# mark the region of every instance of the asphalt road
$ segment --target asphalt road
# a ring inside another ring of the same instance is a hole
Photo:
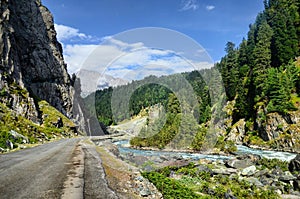
[[[76,145],[80,139],[72,138],[74,139],[65,139],[26,149],[15,152],[0,155],[0,198],[4,199],[31,198],[60,198],[63,190],[63,185],[70,167],[70,161],[72,157],[72,154]]]

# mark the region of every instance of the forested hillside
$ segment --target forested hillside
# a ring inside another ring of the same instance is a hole
[[[184,96],[186,92],[182,83],[181,79],[185,78],[190,85],[198,98],[199,103],[197,107],[189,107],[200,115],[199,122],[201,123],[207,121],[210,116],[209,114],[210,106],[210,99],[207,86],[201,75],[198,71],[187,73],[185,73],[159,77],[153,76],[146,77],[145,79],[138,81],[134,81],[127,85],[120,86],[116,88],[110,88],[98,91],[94,94],[90,95],[85,99],[87,106],[93,106],[92,100],[95,96],[95,107],[99,121],[103,122],[105,125],[109,125],[115,122],[119,122],[123,120],[139,114],[142,109],[157,104],[162,104],[167,110],[168,98],[172,91],[166,86],[172,84],[173,92],[182,93],[181,96]],[[121,98],[126,99],[128,94],[133,93],[129,101],[129,111],[122,111],[126,103],[114,104],[113,107],[111,101],[113,92],[118,94]],[[112,111],[115,111],[115,118],[113,118]],[[187,92],[186,94],[187,98],[189,95]],[[90,107],[91,111],[94,107]]]
[[[145,108],[159,103],[166,109],[166,114],[161,115],[166,122],[163,126],[160,119],[151,123],[152,127],[147,129],[159,129],[155,127],[162,126],[159,133],[147,138],[143,137],[134,138],[130,144],[138,146],[153,146],[162,148],[169,144],[181,131],[185,131],[181,140],[185,140],[189,137],[194,137],[189,146],[197,150],[201,148],[210,125],[216,126],[218,133],[217,147],[224,151],[234,143],[241,144],[256,145],[284,150],[300,150],[300,110],[300,60],[299,56],[300,36],[300,2],[296,0],[270,0],[264,2],[265,10],[257,16],[255,23],[250,25],[247,39],[243,39],[241,44],[237,46],[232,42],[228,42],[225,49],[226,54],[213,69],[159,77],[151,76],[139,81],[134,81],[128,85],[97,91],[95,95],[96,100],[95,105],[99,121],[109,125],[129,118],[140,113]],[[212,101],[211,96],[221,98],[223,92],[215,93],[217,85],[212,83],[217,79],[214,70],[221,72],[227,103],[222,109],[223,117],[214,116],[214,121],[210,121],[212,114],[216,113],[216,101]],[[190,106],[187,98],[178,102],[176,91],[184,96],[188,96],[192,93],[185,93],[180,80],[182,76],[188,81],[197,97],[198,106]],[[116,105],[111,99],[114,92],[118,92],[120,96],[125,96],[131,93],[129,104],[129,112],[123,112],[122,103]],[[182,107],[186,107],[196,121],[187,116],[182,117]],[[171,82],[175,87],[172,91],[165,86]],[[94,95],[90,95],[85,102],[89,102]],[[160,85],[152,82],[162,82]],[[145,127],[141,133],[145,134]],[[180,120],[183,126],[179,127]]]
[[[300,129],[296,118],[299,118],[299,106],[300,100],[299,96],[300,90],[300,69],[299,58],[300,30],[299,1],[293,0],[272,0],[264,2],[265,6],[265,10],[257,16],[255,23],[251,25],[248,34],[248,38],[243,40],[237,48],[232,42],[228,42],[225,49],[227,53],[217,65],[217,67],[222,74],[223,81],[226,92],[227,100],[232,102],[228,116],[231,120],[231,125],[227,125],[227,132],[237,127],[244,130],[240,134],[240,141],[263,145],[269,144],[277,148],[285,148],[288,142],[290,146],[299,147],[299,134]],[[267,140],[269,143],[262,143]]]

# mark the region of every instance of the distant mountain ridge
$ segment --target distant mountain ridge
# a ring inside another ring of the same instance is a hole
[[[120,78],[116,78],[112,76],[105,74],[101,74],[95,71],[85,70],[86,69],[82,69],[75,75],[80,79],[81,87],[81,97],[85,97],[94,92],[97,90],[102,90],[106,88],[113,87],[122,86],[120,85],[125,85],[130,82],[128,81]]]

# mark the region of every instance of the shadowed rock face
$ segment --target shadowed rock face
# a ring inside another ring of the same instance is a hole
[[[61,44],[56,40],[56,33],[54,29],[53,17],[47,8],[41,5],[40,0],[1,0],[0,5],[0,91],[3,91],[0,101],[6,104],[18,113],[23,115],[32,120],[38,122],[39,120],[39,114],[36,105],[37,99],[47,100],[50,104],[67,116],[71,117],[73,94],[74,96],[73,82],[67,72],[66,65],[63,60]],[[29,96],[20,95],[18,92],[12,92],[12,85],[17,87],[13,89],[29,91]]]

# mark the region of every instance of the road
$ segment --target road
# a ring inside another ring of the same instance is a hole
[[[78,198],[118,198],[112,190],[110,190],[105,179],[105,175],[100,160],[92,146],[78,144],[81,140],[78,138],[74,138],[70,139],[66,139],[44,144],[39,146],[22,150],[15,152],[0,155],[0,199],[35,198],[61,198],[65,191],[66,183],[65,183],[70,176],[70,171],[74,171],[74,167],[78,162],[73,163],[79,150],[76,150],[79,146],[84,153],[84,163],[80,163],[84,166],[84,172],[81,176],[83,179],[83,183],[77,186],[82,189],[82,193]]]

